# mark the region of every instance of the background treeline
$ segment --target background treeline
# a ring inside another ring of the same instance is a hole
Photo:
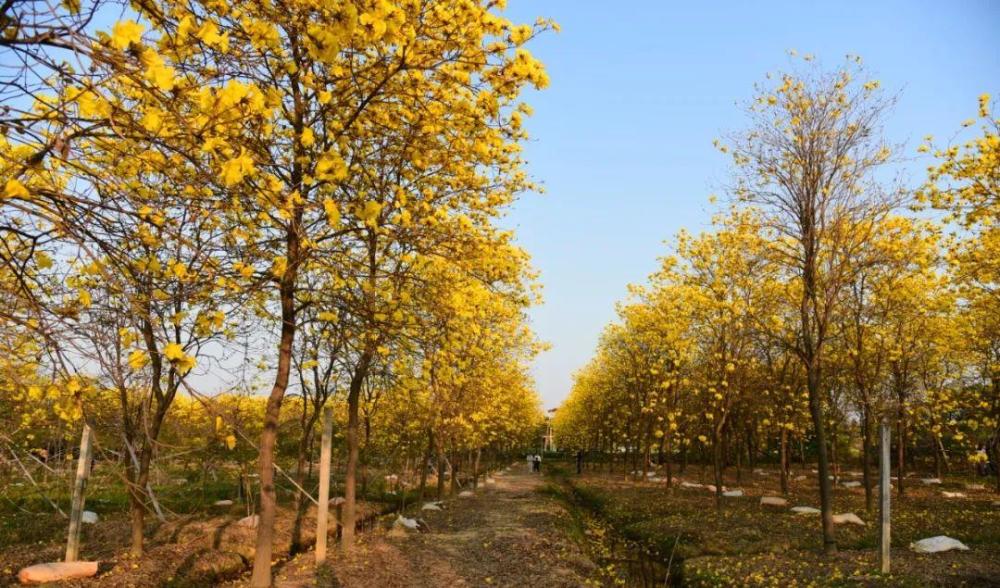
[[[916,151],[934,156],[925,178],[915,190],[891,180],[901,161],[901,151],[882,137],[881,124],[896,98],[886,95],[853,58],[844,68],[830,72],[809,64],[793,73],[770,76],[747,107],[749,127],[716,145],[734,161],[726,207],[717,213],[711,230],[696,235],[680,232],[648,283],[630,287],[630,299],[618,307],[619,319],[606,328],[591,362],[576,374],[573,391],[554,419],[559,446],[609,453],[627,474],[645,475],[654,464],[665,463],[668,485],[677,468],[692,462],[713,465],[717,500],[721,500],[723,469],[753,467],[759,460],[780,464],[781,486],[787,493],[791,460],[817,462],[827,548],[836,548],[829,513],[832,480],[841,466],[862,469],[868,507],[872,507],[878,424],[891,425],[898,493],[906,493],[908,471],[991,473],[1000,492],[1000,322],[1000,123],[991,112],[989,95],[980,96],[977,116],[961,124],[964,130],[953,145],[936,147],[928,136]]]

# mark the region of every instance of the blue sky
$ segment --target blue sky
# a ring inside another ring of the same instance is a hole
[[[738,104],[751,96],[753,85],[771,71],[790,66],[787,50],[813,54],[828,68],[838,67],[846,53],[861,54],[870,72],[901,99],[886,124],[887,138],[906,143],[911,154],[926,133],[944,139],[954,136],[962,121],[975,115],[980,93],[1000,94],[1000,2],[984,0],[961,2],[701,2],[562,0],[510,0],[506,14],[514,20],[530,22],[537,16],[553,17],[563,29],[539,39],[529,48],[546,63],[552,86],[527,98],[537,112],[528,125],[533,141],[526,147],[530,173],[546,186],[547,194],[524,196],[505,223],[517,229],[520,243],[530,251],[544,283],[545,304],[531,311],[533,327],[553,348],[537,360],[534,373],[545,407],[556,407],[569,391],[572,373],[588,361],[603,326],[614,318],[614,303],[625,296],[627,283],[644,281],[665,249],[663,242],[683,226],[695,232],[706,227],[712,209],[707,199],[725,180],[728,161],[712,147],[712,139],[746,124]],[[919,182],[926,160],[909,164],[910,185]]]

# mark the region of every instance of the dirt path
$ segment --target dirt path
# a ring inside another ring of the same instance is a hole
[[[331,556],[329,571],[304,584],[302,575],[295,572],[296,562],[290,562],[285,574],[279,574],[278,585],[285,587],[309,585],[355,587],[393,587],[530,586],[535,587],[582,586],[594,573],[594,566],[574,541],[566,535],[570,526],[569,515],[558,501],[538,491],[544,483],[540,475],[528,473],[524,465],[518,464],[508,472],[496,476],[494,484],[482,484],[473,496],[446,500],[442,511],[421,511],[419,515],[431,529],[426,533],[411,532],[404,535],[381,532],[365,535],[352,556]]]

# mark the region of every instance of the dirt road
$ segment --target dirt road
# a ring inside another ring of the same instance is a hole
[[[290,562],[283,574],[279,574],[278,584],[285,587],[309,585],[355,587],[404,587],[519,586],[546,587],[583,586],[594,574],[594,566],[567,533],[571,526],[568,514],[558,501],[539,491],[544,483],[540,475],[527,473],[526,466],[519,464],[496,476],[491,484],[481,484],[473,496],[453,498],[444,502],[442,511],[421,510],[419,515],[429,526],[429,533],[375,533],[365,536],[351,556],[331,555],[329,568],[308,582],[295,572],[296,562]]]

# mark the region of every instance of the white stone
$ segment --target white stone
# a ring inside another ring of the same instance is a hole
[[[982,484],[974,484],[970,483],[965,485],[966,490],[985,490],[985,486]]]
[[[966,494],[962,492],[958,492],[942,491],[942,496],[946,498],[965,498]]]
[[[861,482],[855,481],[849,481],[841,483],[843,484],[841,485],[846,488],[852,488],[859,487],[861,486]]]
[[[98,562],[78,562],[55,562],[38,564],[21,569],[18,574],[18,580],[23,584],[39,584],[93,576],[97,574],[98,568]]]
[[[797,514],[820,514],[821,510],[813,507],[805,506],[796,506],[791,508],[791,511]]]
[[[329,504],[333,506],[337,506],[342,504],[346,502],[346,498],[339,496],[330,499]]]
[[[400,528],[404,528],[410,530],[418,530],[419,526],[419,523],[417,519],[409,518],[399,515],[393,524],[393,527]]]
[[[234,504],[232,500],[227,500],[223,499],[225,500],[219,500],[213,503],[215,507],[216,506],[231,506]]]
[[[787,500],[781,497],[765,496],[761,498],[760,503],[762,505],[783,506],[787,506]]]
[[[496,483],[496,480],[493,478],[486,478],[485,483],[485,484],[490,485],[492,485]]]
[[[442,509],[440,503],[436,502],[430,502],[422,504],[421,510],[436,511],[441,511]]]
[[[723,492],[723,496],[728,497],[740,497],[744,496],[743,490],[739,489],[736,489]]]
[[[807,479],[807,476],[803,475],[799,475],[794,478],[794,481],[802,481]]]
[[[920,481],[925,485],[940,485],[942,482],[942,480],[938,478],[924,478]]]
[[[253,529],[256,529],[259,523],[259,515],[255,514],[243,518],[238,521],[237,525]]]
[[[836,524],[854,524],[862,526],[867,524],[854,513],[844,513],[842,514],[836,514],[832,515],[832,521]]]
[[[96,524],[99,519],[98,514],[92,511],[85,510],[81,514],[81,522],[85,524]]]
[[[919,553],[934,553],[947,551],[955,549],[960,550],[969,550],[969,547],[955,539],[943,535],[923,539],[910,544],[910,549]]]
[[[470,497],[474,496],[474,492],[470,490],[466,490],[459,492],[458,496],[461,497]]]
[[[705,486],[701,484],[697,483],[693,483],[685,481],[684,481],[680,483],[680,485],[685,488],[704,488]]]

